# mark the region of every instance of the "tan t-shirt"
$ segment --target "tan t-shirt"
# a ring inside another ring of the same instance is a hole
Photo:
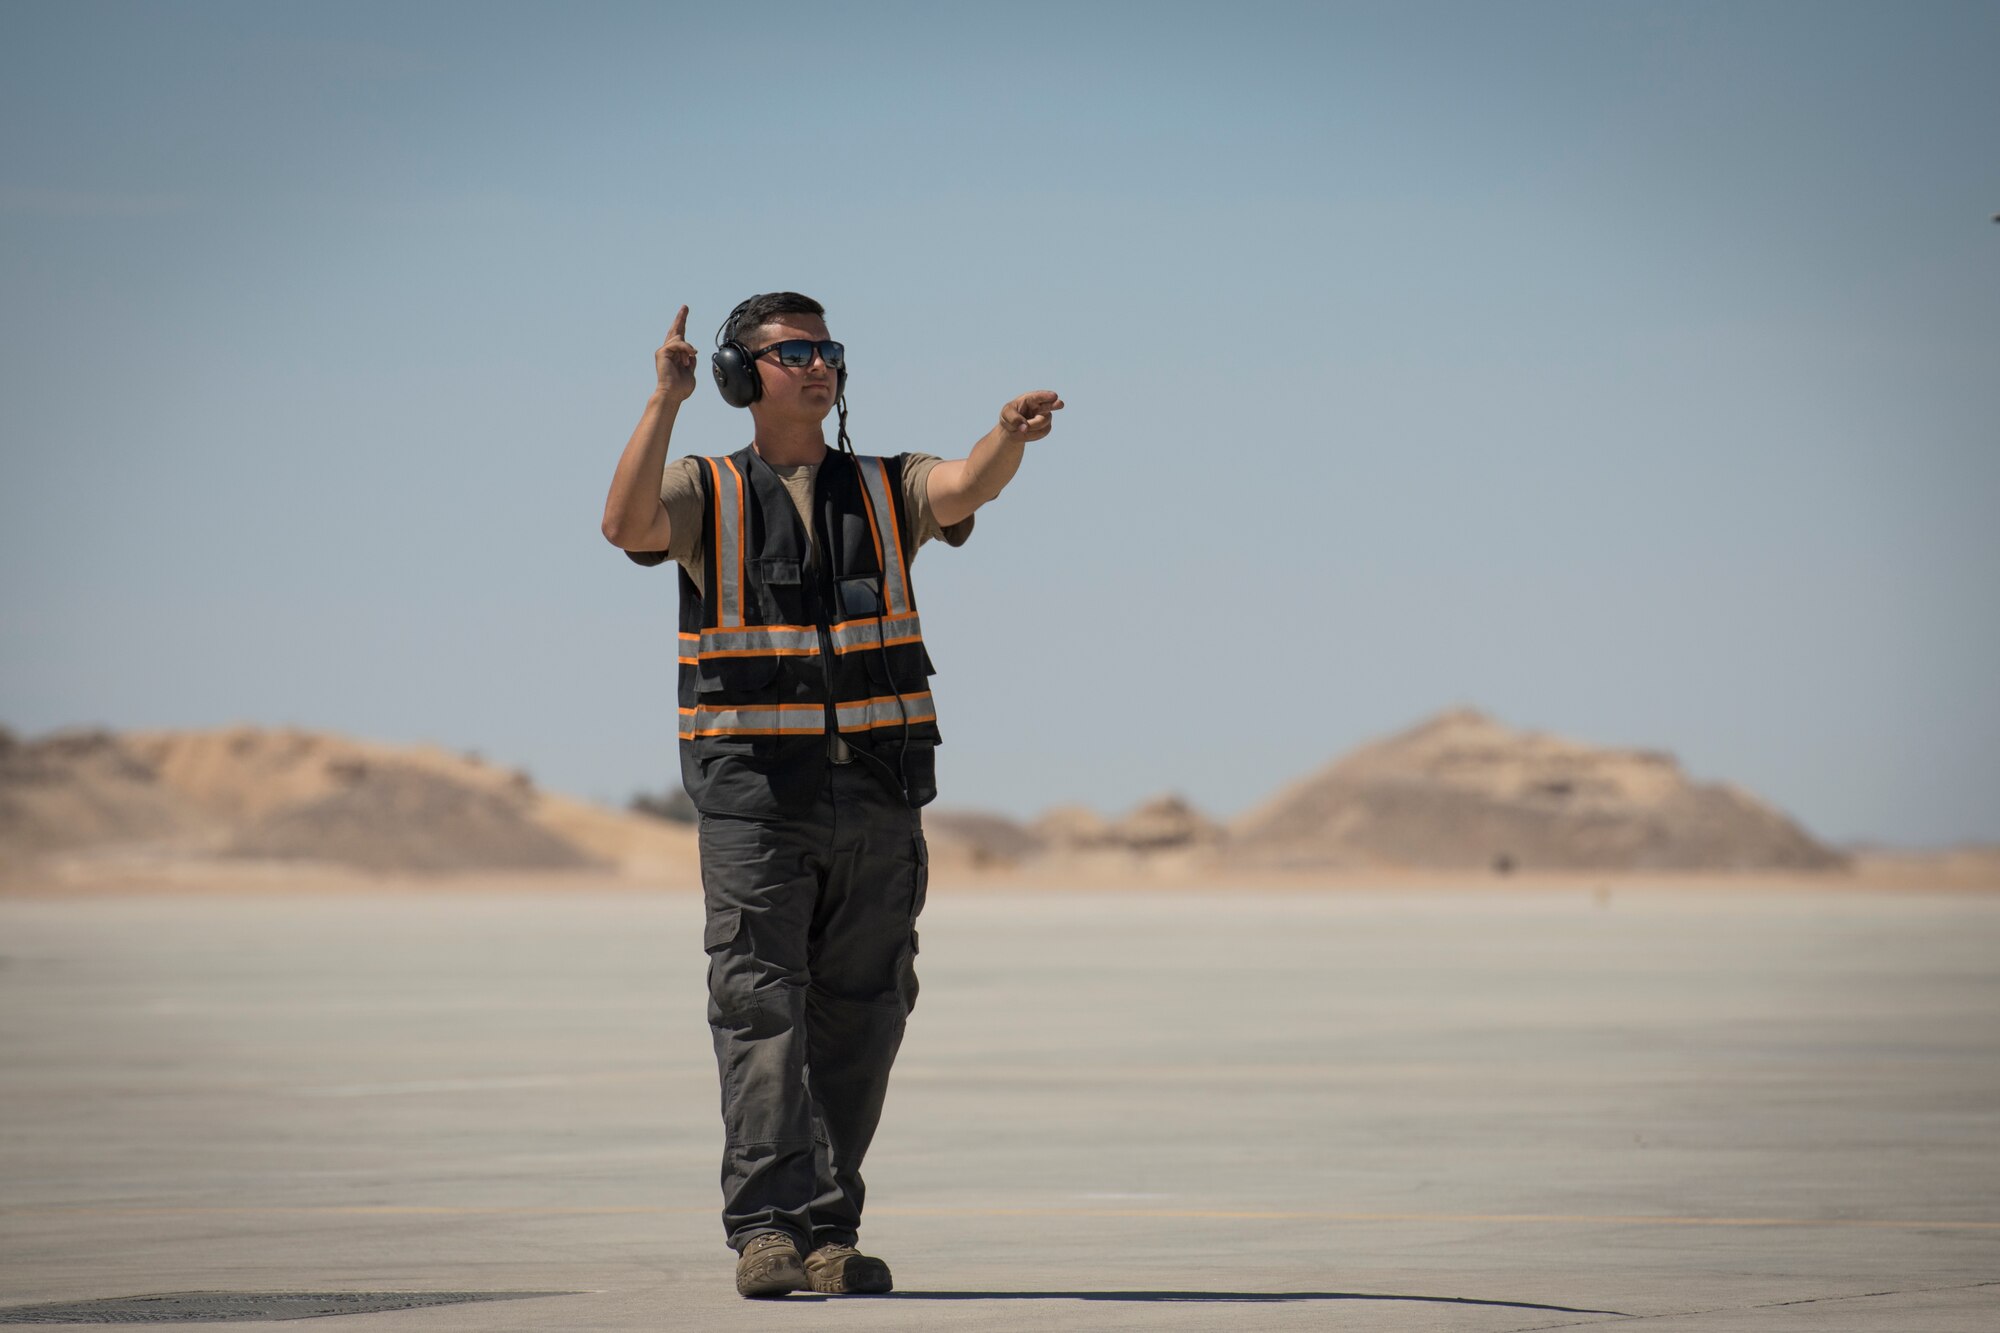
[[[701,464],[691,455],[670,460],[663,471],[661,499],[668,512],[672,535],[666,552],[627,552],[637,562],[653,566],[671,558],[681,564],[697,588],[703,585],[705,564],[702,541],[706,516],[702,497]],[[938,524],[929,499],[927,483],[930,472],[941,460],[936,456],[919,452],[903,455],[902,481],[903,505],[917,535],[917,546],[938,537],[955,547],[963,544],[970,536],[974,522],[973,516],[947,528]],[[799,513],[811,548],[814,523],[812,497],[818,463],[772,467],[775,474],[783,481]]]

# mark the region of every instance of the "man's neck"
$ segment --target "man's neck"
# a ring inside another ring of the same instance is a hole
[[[789,466],[822,462],[828,451],[819,422],[789,428],[760,422],[752,447],[766,463],[775,466]]]

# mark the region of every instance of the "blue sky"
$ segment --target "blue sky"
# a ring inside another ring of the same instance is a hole
[[[945,733],[943,801],[1023,813],[1072,799],[1114,810],[1169,787],[1228,815],[1355,744],[1457,703],[1594,742],[1673,749],[1695,775],[1759,791],[1829,839],[2000,839],[2000,521],[2000,78],[2000,9],[1990,4],[1512,4],[1126,7],[12,4],[0,9],[0,720],[16,729],[290,723],[480,751],[558,788],[611,800],[673,782],[673,577],[629,564],[596,531],[612,467],[649,390],[652,351],[682,301],[700,345],[742,295],[788,287],[818,296],[851,354],[852,433],[862,451],[961,454],[1015,392],[1056,387],[1070,406],[963,550],[928,549],[916,565]],[[704,387],[682,415],[675,452],[726,452],[748,440],[748,421]]]

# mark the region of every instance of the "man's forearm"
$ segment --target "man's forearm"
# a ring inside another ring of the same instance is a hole
[[[606,506],[602,528],[605,537],[616,546],[639,540],[666,522],[660,492],[671,435],[680,404],[662,389],[655,389],[617,465]]]
[[[975,508],[997,497],[1018,471],[1025,455],[1025,439],[1017,432],[1010,432],[1003,426],[997,425],[975,444],[965,460],[962,481],[964,498]]]

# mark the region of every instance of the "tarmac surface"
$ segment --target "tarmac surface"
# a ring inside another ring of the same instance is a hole
[[[739,1300],[716,1213],[720,1135],[695,894],[450,892],[307,897],[0,900],[0,1306],[169,1292],[557,1291],[569,1294],[334,1317],[329,1330],[1137,1329],[1517,1330],[1634,1325],[1650,1332],[2000,1329],[2000,896],[1690,890],[1635,892],[934,892],[923,922],[922,992],[871,1161],[865,1247],[892,1263],[893,1296]]]

